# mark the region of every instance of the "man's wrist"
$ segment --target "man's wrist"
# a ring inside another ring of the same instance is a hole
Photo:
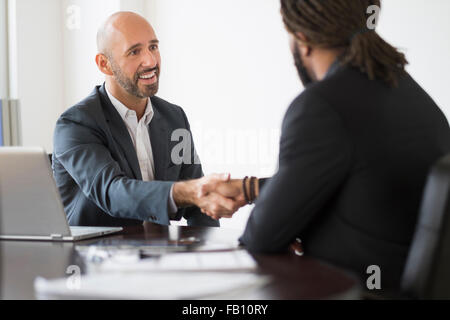
[[[198,197],[198,189],[197,185],[196,180],[185,181],[175,182],[173,185],[173,199],[175,203],[178,208],[183,207],[191,206],[196,204],[196,201]]]
[[[175,217],[177,212],[178,212],[178,208],[174,200],[173,195],[173,190],[174,186],[173,184],[170,190],[168,202],[168,210],[169,218],[171,219]]]
[[[250,204],[252,203],[258,198],[259,194],[259,179],[255,177],[249,177],[251,178],[246,177],[245,179],[241,180],[241,185],[242,193],[247,196],[245,196],[246,200]]]

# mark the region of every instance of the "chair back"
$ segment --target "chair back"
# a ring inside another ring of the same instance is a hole
[[[412,298],[425,299],[450,299],[450,154],[438,161],[433,167],[428,177],[424,192],[415,233],[403,275],[402,280],[402,291]]]

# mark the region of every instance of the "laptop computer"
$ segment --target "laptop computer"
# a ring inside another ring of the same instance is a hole
[[[121,231],[122,227],[77,227],[69,226],[59,193],[54,180],[48,156],[44,149],[36,147],[31,148],[25,147],[0,147],[0,239],[25,240],[73,241],[96,237]]]

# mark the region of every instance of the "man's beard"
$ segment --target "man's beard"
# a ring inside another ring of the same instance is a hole
[[[122,88],[128,92],[131,95],[142,99],[154,96],[157,92],[159,87],[159,68],[157,67],[150,69],[146,69],[142,71],[135,74],[133,79],[127,78],[119,67],[114,63],[116,62],[111,61],[111,67],[116,80]],[[154,69],[156,72],[157,81],[153,84],[149,85],[145,85],[143,90],[139,89],[138,83],[140,75],[153,71]]]
[[[295,45],[293,54],[295,65],[301,81],[302,82],[304,87],[306,87],[310,84],[314,82],[314,81],[310,75],[304,64],[300,53],[297,45]]]

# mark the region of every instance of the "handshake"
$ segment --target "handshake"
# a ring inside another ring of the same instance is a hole
[[[254,178],[234,179],[230,179],[230,174],[213,174],[199,179],[177,182],[173,185],[173,199],[178,207],[184,207],[194,205],[200,208],[203,213],[216,220],[223,218],[231,218],[234,213],[241,207],[254,201],[259,193],[259,186],[258,179]]]

